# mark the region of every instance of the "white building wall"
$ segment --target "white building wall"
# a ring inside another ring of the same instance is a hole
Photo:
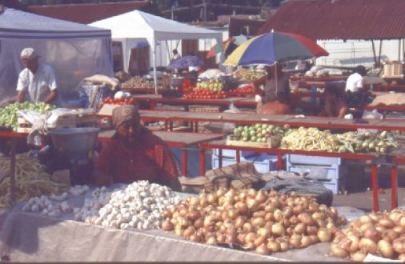
[[[339,65],[351,66],[361,64],[367,66],[372,66],[374,62],[373,55],[372,42],[363,40],[349,40],[345,41],[341,40],[321,40],[316,42],[329,52],[329,56],[321,57],[316,60],[316,64]],[[404,40],[399,41],[397,40],[382,40],[381,58],[384,60],[395,61],[404,60],[404,53],[403,44],[398,44]],[[376,40],[374,42],[375,46],[376,56],[378,56],[380,47],[380,41]],[[398,52],[400,45],[401,47],[400,52]]]

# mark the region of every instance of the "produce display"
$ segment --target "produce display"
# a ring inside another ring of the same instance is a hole
[[[255,71],[247,69],[241,69],[237,71],[236,71],[233,73],[234,77],[238,78],[243,81],[254,81],[259,79],[265,76],[266,74],[265,72],[261,71]]]
[[[256,88],[252,85],[248,85],[241,87],[231,90],[230,90],[227,92],[228,96],[240,96],[253,95],[257,93],[257,92]]]
[[[220,189],[214,192],[201,194],[197,197],[190,197],[179,203],[176,207],[165,210],[163,214],[165,219],[161,226],[163,230],[173,231],[178,235],[188,240],[215,245],[227,245],[238,246],[248,250],[254,250],[261,254],[268,254],[298,248],[304,248],[314,243],[332,241],[337,230],[337,226],[345,223],[345,219],[338,216],[337,210],[317,203],[314,198],[299,196],[293,193],[287,194],[282,194],[275,191],[257,191],[253,189],[233,190]]]
[[[184,95],[183,98],[188,99],[222,99],[227,97],[225,92],[224,91],[216,92],[211,90],[205,89],[194,89],[193,92],[189,93]]]
[[[277,126],[265,124],[257,124],[250,126],[239,126],[233,129],[233,134],[230,139],[248,142],[262,142],[262,143],[266,142],[268,137],[273,136],[283,136],[288,129],[287,127]]]
[[[125,82],[121,84],[121,88],[124,89],[154,89],[154,82],[138,76],[134,76]],[[158,85],[158,89],[162,89],[163,88],[162,85]]]
[[[0,127],[8,127],[14,129],[12,130],[16,130],[18,126],[17,119],[17,112],[21,110],[29,110],[36,111],[40,113],[45,113],[55,108],[53,106],[42,102],[38,103],[24,102],[22,103],[16,103],[10,104],[2,108],[0,108]]]
[[[316,128],[305,128],[301,127],[297,129],[290,129],[282,139],[281,148],[296,150],[316,151],[337,152],[364,153],[368,152],[387,153],[393,148],[398,147],[398,144],[391,132],[383,131],[378,133],[364,132],[348,132],[341,134],[333,134],[328,130],[322,131]]]
[[[96,188],[92,191],[87,185],[79,186],[73,186],[67,191],[58,196],[54,195],[49,196],[43,195],[31,199],[23,206],[23,211],[40,213],[44,215],[57,217],[63,214],[73,214],[73,218],[78,221],[83,221],[87,223],[123,229],[131,228],[144,229],[156,229],[160,226],[162,219],[161,214],[163,210],[180,202],[180,197],[174,192],[167,187],[145,181],[140,181],[127,185],[108,189],[105,187]],[[85,199],[82,207],[76,207],[70,198],[81,195],[85,195]]]
[[[219,80],[206,80],[204,81],[199,81],[196,86],[197,89],[207,89],[215,92],[219,92],[223,90],[224,87],[222,82]]]
[[[107,203],[100,208],[97,213],[92,216],[88,214],[84,219],[85,222],[98,225],[107,226],[123,229],[129,228],[146,229],[155,229],[160,226],[162,218],[161,214],[166,208],[178,203],[181,200],[179,196],[167,187],[145,181],[139,181],[128,185],[124,189],[117,191],[111,193],[110,200],[108,194],[103,195],[99,194],[95,200],[88,203],[91,205],[100,205],[107,201]]]
[[[25,153],[16,155],[15,181],[16,191],[16,201],[25,201],[32,197],[38,196],[44,194],[49,194],[58,193],[69,187],[66,185],[52,180],[50,175],[46,172],[44,167],[35,159]],[[0,208],[5,208],[10,206],[10,177],[4,177],[0,179]],[[0,170],[9,173],[10,166],[10,162],[9,158],[4,158],[0,158]]]
[[[103,100],[103,104],[107,104],[120,105],[134,104],[136,103],[136,99],[131,97],[116,98],[112,98],[110,97]]]
[[[338,257],[347,258],[357,262],[362,262],[368,254],[371,254],[390,259],[397,259],[405,261],[405,211],[400,209],[394,209],[393,211],[389,212],[370,213],[361,217],[350,223],[349,227],[337,232],[330,248],[331,254]]]

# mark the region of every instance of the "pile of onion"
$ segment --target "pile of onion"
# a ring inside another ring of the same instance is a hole
[[[363,216],[351,222],[348,227],[337,233],[331,245],[331,254],[338,257],[349,258],[354,261],[363,261],[368,253],[379,256],[391,259],[397,259],[405,261],[405,210],[396,209],[388,212],[371,213]]]
[[[178,235],[188,240],[215,245],[228,245],[239,246],[247,250],[255,249],[258,253],[268,254],[295,248],[304,248],[312,244],[331,241],[338,230],[336,226],[346,223],[344,219],[338,216],[336,208],[330,208],[317,202],[313,197],[300,196],[294,193],[288,194],[277,193],[276,191],[257,191],[253,189],[236,190],[232,189],[220,189],[211,193],[203,193],[196,197],[190,197],[179,203],[176,207],[168,209],[162,214],[165,218],[162,224],[162,230],[173,231]]]

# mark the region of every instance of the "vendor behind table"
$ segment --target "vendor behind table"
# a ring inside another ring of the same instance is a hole
[[[22,102],[26,100],[33,102],[38,102],[53,103],[57,96],[57,85],[55,75],[53,68],[49,65],[44,63],[39,63],[39,56],[33,48],[26,48],[21,51],[20,57],[22,63],[25,67],[20,73],[18,78],[17,89],[17,101]]]
[[[160,138],[154,135],[140,123],[140,116],[137,107],[132,105],[125,105],[114,109],[112,115],[112,121],[116,132],[112,139],[108,144],[104,145],[99,155],[96,159],[95,165],[96,183],[99,185],[108,185],[114,183],[128,183],[140,180],[146,180],[171,187],[174,190],[180,190],[181,186],[178,180],[179,172],[175,159],[168,147]]]

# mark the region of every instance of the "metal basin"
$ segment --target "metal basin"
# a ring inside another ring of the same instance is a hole
[[[99,128],[89,127],[84,127],[82,128],[60,128],[49,131],[48,133],[51,137],[52,142],[57,151],[64,154],[69,158],[81,158],[87,155],[87,158],[91,158],[93,151],[97,138],[98,133],[100,130]]]

